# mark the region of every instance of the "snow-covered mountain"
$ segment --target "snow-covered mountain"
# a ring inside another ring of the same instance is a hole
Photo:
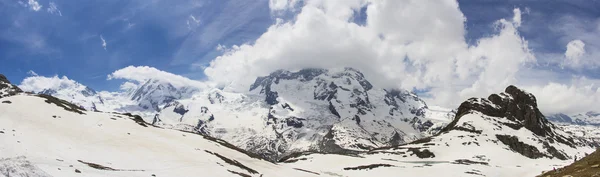
[[[140,115],[149,120],[160,110],[159,108],[175,100],[189,98],[195,93],[200,90],[197,88],[186,86],[176,87],[169,83],[156,80],[148,80],[139,84],[133,84],[126,90],[111,92],[104,91],[98,92],[91,88],[64,76],[60,77],[56,76],[52,77],[47,77],[34,75],[23,80],[19,86],[25,91],[40,94],[51,95],[63,99],[80,106],[88,110],[108,112],[128,112]]]
[[[150,79],[141,84],[134,89],[126,93],[126,95],[144,109],[152,111],[159,111],[161,106],[168,104],[175,100],[182,99],[190,98],[193,94],[198,92],[199,88],[189,86],[185,86],[177,87],[168,82],[164,82],[154,79]]]
[[[351,68],[333,70],[319,69],[305,69],[295,72],[279,70],[267,76],[257,78],[247,93],[232,93],[217,89],[205,90],[189,99],[178,100],[165,106],[152,122],[159,126],[196,131],[225,140],[239,147],[262,155],[272,160],[276,160],[291,153],[311,151],[333,153],[343,153],[363,151],[381,147],[403,144],[436,133],[450,121],[453,114],[439,110],[430,110],[426,104],[414,94],[404,90],[383,89],[372,85],[361,72]]]
[[[211,176],[218,177],[243,176],[318,176],[302,169],[294,169],[269,162],[220,140],[192,133],[154,127],[140,120],[141,118],[127,114],[103,113],[80,110],[77,106],[51,96],[22,94],[0,99],[0,176],[5,177],[25,176],[36,177],[46,177],[55,176],[59,177],[82,176],[96,177],[101,176]]]
[[[57,76],[51,77],[35,76],[31,76],[23,80],[19,86],[21,88],[25,91],[40,94],[44,94],[49,95],[66,100],[72,103],[82,107],[88,110],[98,111],[101,110],[105,110],[104,99],[93,89],[75,81],[70,79],[65,76],[60,78]]]
[[[483,98],[472,98],[462,103],[453,121],[437,135],[418,140],[406,145],[377,149],[352,156],[338,155],[308,154],[297,154],[285,158],[280,161],[293,168],[310,168],[315,172],[325,174],[333,174],[341,176],[365,176],[369,175],[386,176],[397,176],[400,172],[409,176],[535,176],[556,166],[562,166],[571,162],[573,158],[582,157],[587,153],[591,153],[595,149],[591,143],[565,132],[553,124],[547,121],[537,108],[537,101],[533,95],[510,85],[503,93],[490,95],[487,99]]]
[[[587,125],[600,126],[600,113],[599,113],[591,111],[590,112],[582,113],[571,115],[562,114],[562,113],[555,114],[548,116],[548,120],[558,123],[565,124],[583,125]]]
[[[0,74],[0,98],[14,95],[18,93],[22,92],[22,90],[16,86],[12,84],[11,83],[4,75]]]
[[[361,73],[351,69],[339,70],[327,70],[319,74],[303,74],[296,77],[291,76],[307,71],[291,72],[283,71],[269,76],[273,81],[264,82],[265,77],[257,79],[258,86],[247,93],[231,93],[216,89],[202,91],[190,98],[169,102],[157,116],[155,124],[185,131],[156,127],[136,115],[87,111],[74,104],[52,96],[17,92],[18,87],[11,86],[13,95],[0,99],[0,176],[197,176],[313,176],[432,176],[534,176],[557,167],[569,164],[573,159],[594,151],[594,144],[548,121],[537,108],[537,100],[533,95],[510,85],[504,92],[484,98],[472,98],[462,103],[455,114],[450,110],[427,106],[412,93],[404,91],[391,92],[373,87],[366,89],[360,81]],[[245,151],[253,142],[259,144],[272,140],[274,146],[281,142],[301,146],[305,142],[312,148],[332,147],[345,148],[341,151],[326,151],[329,149],[309,149],[309,151],[332,152],[336,154],[308,152],[294,153],[290,148],[276,163],[263,160],[259,154]],[[411,131],[419,140],[382,147],[390,141],[378,141],[372,127],[382,128],[381,132],[394,131],[394,136]],[[311,129],[322,132],[316,124],[333,122],[325,132],[319,140],[312,147],[304,135]],[[366,144],[365,139],[382,144],[378,147],[356,148],[347,144]],[[447,126],[435,127],[450,115],[455,115]],[[268,102],[267,91],[256,91],[268,87],[276,102]],[[367,122],[386,122],[390,127],[378,127]],[[414,118],[406,120],[393,121],[406,113]],[[420,129],[424,124],[429,121],[434,124],[427,129]],[[317,85],[321,82],[328,83],[325,91]],[[233,144],[213,137],[231,138]],[[289,138],[290,132],[297,132],[297,139]],[[373,134],[371,139],[365,138],[365,132]],[[0,85],[9,81],[0,77]],[[321,99],[317,95],[332,95]],[[238,146],[241,140],[248,146]],[[405,127],[396,128],[393,122]],[[312,97],[302,97],[311,93]],[[188,131],[195,129],[200,133]]]

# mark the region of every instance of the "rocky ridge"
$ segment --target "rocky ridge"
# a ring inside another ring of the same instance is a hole
[[[12,84],[11,83],[4,75],[0,74],[0,98],[10,96],[15,95],[21,92],[23,91],[18,87]]]

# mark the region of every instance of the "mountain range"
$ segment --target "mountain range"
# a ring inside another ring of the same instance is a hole
[[[278,70],[266,76],[257,78],[246,92],[233,92],[220,89],[199,89],[188,87],[176,87],[166,82],[149,80],[126,92],[97,92],[80,84],[49,91],[24,93],[4,77],[0,77],[0,112],[0,151],[7,152],[0,156],[0,174],[11,170],[32,176],[75,176],[83,171],[88,176],[113,176],[117,175],[138,176],[188,176],[211,169],[210,176],[282,176],[396,176],[401,173],[411,176],[534,176],[555,166],[567,165],[571,160],[592,152],[599,145],[594,136],[583,136],[578,131],[582,125],[552,123],[554,116],[545,117],[538,108],[536,96],[514,86],[507,87],[503,92],[483,98],[472,98],[465,101],[455,110],[429,106],[415,94],[406,90],[381,88],[370,83],[360,71],[350,68],[335,69],[305,69],[297,71]],[[44,150],[39,144],[51,144]],[[38,139],[54,139],[53,143]],[[39,111],[27,111],[33,107]],[[130,161],[118,161],[124,157]]]
[[[572,115],[568,115],[561,113],[555,114],[548,116],[548,120],[558,123],[567,124],[583,125],[587,125],[600,126],[600,113],[599,113],[591,111],[589,112],[576,114]]]

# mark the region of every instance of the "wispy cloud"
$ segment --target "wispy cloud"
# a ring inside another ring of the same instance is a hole
[[[60,10],[58,8],[54,2],[50,2],[49,5],[48,9],[47,7],[47,12],[51,14],[59,14],[57,15],[62,16],[62,14]]]
[[[187,25],[189,30],[191,30],[199,26],[200,22],[201,21],[192,15],[191,14],[188,18],[188,20],[186,22]]]
[[[102,41],[102,47],[105,49],[103,50],[107,50],[107,45],[106,40],[102,37],[104,36],[100,35],[101,43]]]
[[[17,3],[24,7],[29,8],[34,11],[38,11],[42,8],[42,4],[41,6],[36,0],[28,0],[26,3],[22,1],[17,1]]]
[[[26,73],[29,75],[34,76],[38,76],[38,74],[32,70],[30,70]]]
[[[28,0],[28,4],[31,9],[35,11],[39,11],[42,7],[42,5],[41,5],[35,0]]]

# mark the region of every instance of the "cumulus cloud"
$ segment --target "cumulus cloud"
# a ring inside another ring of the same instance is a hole
[[[543,113],[547,114],[560,113],[572,114],[590,111],[599,111],[597,106],[600,101],[600,80],[591,80],[584,77],[574,78],[569,84],[552,82],[545,85],[525,87],[525,89],[535,95],[538,100],[538,105]]]
[[[56,90],[66,88],[73,88],[86,87],[82,85],[73,80],[72,80],[65,76],[61,77],[56,76],[50,77],[38,76],[37,74],[30,77],[25,78],[18,87],[26,91],[37,92],[35,93],[40,92],[47,89],[52,89]],[[33,75],[36,72],[32,72]]]
[[[269,8],[273,11],[278,11],[290,9],[294,8],[294,6],[300,1],[298,0],[269,0]]]
[[[101,44],[105,51],[106,49],[107,51],[107,45],[106,40],[102,37],[104,36],[100,35],[101,43]]]
[[[50,2],[49,5],[48,9],[47,7],[47,12],[51,14],[56,14],[60,16],[62,16],[62,14],[60,10],[58,8],[54,2]]]
[[[135,82],[136,83],[129,82],[125,82],[121,87],[121,89],[128,89],[132,87],[132,86],[136,86],[149,80],[156,80],[165,83],[169,83],[176,87],[188,87],[205,88],[206,84],[202,82],[193,80],[179,75],[174,74],[159,70],[153,67],[143,66],[129,66],[118,70],[107,76],[107,80],[118,79],[122,79]]]
[[[574,40],[570,42],[566,45],[566,49],[565,56],[566,57],[565,64],[572,67],[576,68],[581,66],[581,59],[582,57],[585,53],[585,44],[583,41],[579,40]]]
[[[121,83],[120,89],[125,91],[132,90],[138,88],[138,85],[134,83],[130,82],[126,82],[122,84]]]
[[[391,0],[367,1],[368,0],[328,1],[313,0],[307,1],[294,21],[277,23],[273,25],[253,43],[230,47],[223,55],[216,58],[204,71],[210,80],[224,86],[234,83],[239,91],[244,90],[258,76],[266,75],[278,69],[296,70],[309,67],[330,68],[350,66],[361,70],[373,84],[388,88],[428,89],[433,97],[428,100],[433,104],[455,107],[463,100],[469,97],[487,95],[516,82],[516,73],[528,63],[536,62],[535,58],[529,49],[527,41],[520,36],[517,29],[521,24],[521,10],[515,9],[512,19],[500,19],[496,22],[497,30],[495,34],[478,40],[475,45],[469,46],[465,40],[465,18],[460,10],[456,1],[448,0],[435,1]],[[353,15],[360,9],[366,7],[366,25],[359,25],[352,22]],[[276,8],[283,6],[272,4]]]
[[[219,45],[215,49],[224,54],[212,60],[209,66],[201,65],[209,81],[200,82],[145,66],[124,68],[109,75],[107,79],[125,79],[129,81],[122,85],[120,89],[129,90],[150,79],[154,79],[180,86],[193,85],[197,87],[216,86],[233,91],[246,92],[249,86],[257,77],[266,75],[278,69],[297,70],[304,68],[328,68],[353,67],[363,72],[368,80],[379,87],[390,88],[418,89],[426,91],[426,100],[429,104],[455,108],[468,97],[485,97],[490,94],[501,92],[510,84],[514,84],[537,95],[540,107],[544,113],[553,113],[560,112],[571,113],[582,111],[599,110],[592,106],[600,104],[600,96],[597,86],[600,82],[583,78],[575,79],[568,83],[568,79],[556,80],[549,79],[547,74],[541,74],[529,66],[539,65],[536,57],[530,49],[528,41],[519,34],[519,29],[524,22],[521,9],[513,9],[513,16],[503,19],[499,19],[493,24],[496,30],[470,44],[465,41],[465,18],[454,0],[425,1],[411,0],[358,0],[336,1],[312,0],[302,1],[302,7],[298,8],[300,1],[294,0],[269,0],[269,6],[272,11],[298,11],[294,19],[290,21],[278,20],[257,39],[246,44],[230,46]],[[577,54],[576,49],[583,51],[583,46],[576,43],[568,45],[565,57],[582,56]],[[353,18],[358,13],[366,16],[365,23],[355,24]],[[200,23],[194,16],[188,16],[187,24]]]

